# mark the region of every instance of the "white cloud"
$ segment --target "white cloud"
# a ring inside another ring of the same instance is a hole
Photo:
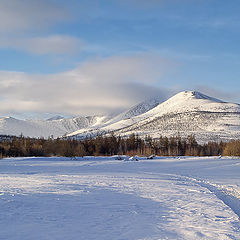
[[[11,32],[31,30],[39,29],[42,27],[46,27],[51,25],[57,22],[68,19],[70,17],[68,12],[60,5],[56,1],[46,0],[20,0],[22,1],[16,0],[0,0],[0,32]]]
[[[84,115],[98,113],[107,113],[120,111],[152,96],[161,95],[164,99],[169,92],[162,92],[159,88],[155,88],[147,83],[152,83],[162,75],[171,66],[169,62],[155,56],[147,55],[142,54],[138,56],[112,57],[90,61],[71,71],[57,74],[47,75],[33,75],[15,72],[0,72],[0,115],[7,115],[18,112],[55,112],[69,114],[77,114]]]
[[[48,28],[60,22],[65,22],[72,19],[71,11],[67,4],[63,2],[52,0],[10,0],[0,0],[0,48],[11,49],[18,50],[38,55],[51,54],[72,54],[77,53],[83,48],[83,42],[79,38],[67,35],[49,34]]]
[[[84,74],[93,79],[100,79],[106,81],[123,81],[127,82],[131,81],[131,82],[135,81],[140,82],[138,81],[149,82],[156,81],[158,77],[165,73],[165,72],[169,70],[169,66],[173,64],[169,61],[158,56],[153,54],[148,54],[140,54],[129,56],[119,56],[115,57],[115,56],[104,59],[100,58],[83,64],[79,68],[79,73]],[[76,69],[75,72],[78,72]]]
[[[71,54],[80,53],[78,52],[82,50],[84,44],[83,41],[78,38],[65,35],[52,35],[43,37],[25,38],[20,38],[0,39],[0,47],[3,48],[9,48],[24,51],[35,54],[39,55],[50,54]]]

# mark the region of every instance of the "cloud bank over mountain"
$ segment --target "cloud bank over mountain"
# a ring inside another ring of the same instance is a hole
[[[54,74],[39,75],[16,72],[0,71],[0,87],[1,99],[0,114],[5,115],[10,112],[12,113],[23,112],[61,112],[67,114],[78,114],[83,115],[96,114],[108,114],[114,112],[119,112],[135,104],[144,99],[154,96],[161,96],[163,100],[168,96],[169,91],[152,86],[154,82],[171,69],[171,63],[167,60],[161,58],[157,56],[148,54],[140,54],[142,55],[125,56],[102,58],[90,60],[70,71]]]

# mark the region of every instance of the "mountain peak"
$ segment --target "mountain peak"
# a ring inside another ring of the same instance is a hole
[[[64,119],[64,117],[59,115],[56,115],[48,119],[46,120],[48,121],[59,120]]]
[[[9,120],[19,120],[15,118],[10,116],[7,116],[0,119]]]
[[[159,104],[160,104],[160,100],[156,97],[157,98],[151,98],[144,101],[132,107],[126,111],[116,116],[112,119],[107,122],[108,124],[116,122],[123,120],[131,119],[132,118],[138,116],[147,112],[154,108]]]
[[[175,95],[171,98],[168,100],[181,101],[193,99],[195,99],[208,100],[214,102],[222,103],[224,102],[220,100],[206,95],[200,92],[196,91],[183,91]]]

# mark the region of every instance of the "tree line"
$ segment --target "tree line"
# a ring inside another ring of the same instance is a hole
[[[210,142],[202,145],[198,143],[193,135],[188,136],[187,138],[175,137],[161,137],[157,139],[154,139],[147,135],[144,140],[137,135],[132,134],[127,137],[113,136],[115,135],[105,136],[98,136],[94,138],[87,138],[83,140],[79,140],[67,138],[48,139],[38,138],[39,139],[24,137],[22,136],[18,137],[0,138],[0,157],[14,157],[37,156],[63,156],[67,157],[82,156],[98,156],[103,155],[107,156],[114,155],[141,155],[146,156],[150,155],[171,156],[205,156],[228,155],[240,156],[240,141],[233,141],[228,143],[220,142]]]

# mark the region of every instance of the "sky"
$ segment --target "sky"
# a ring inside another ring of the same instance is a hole
[[[238,92],[240,88],[240,14],[240,0],[234,0],[90,0],[10,0],[0,0],[0,116],[14,116],[20,118],[43,118],[57,114],[68,116],[102,114],[116,114],[144,100],[154,97],[164,100],[180,91],[187,90],[196,90],[223,100],[240,103],[240,96]]]

